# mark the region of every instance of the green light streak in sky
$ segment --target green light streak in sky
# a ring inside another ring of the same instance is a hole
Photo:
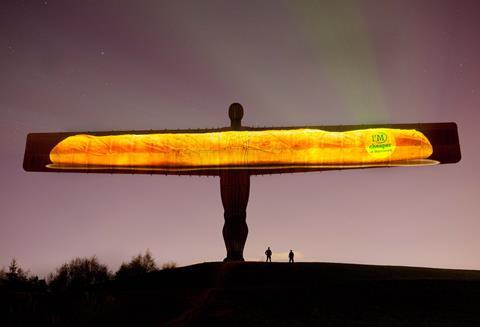
[[[306,40],[312,45],[312,55],[318,63],[319,71],[330,82],[345,110],[354,119],[360,122],[379,122],[388,120],[388,115],[385,109],[381,82],[376,65],[372,47],[369,38],[365,19],[358,2],[353,0],[345,0],[343,1],[311,1],[291,2],[293,12],[298,14],[298,24],[304,31]]]

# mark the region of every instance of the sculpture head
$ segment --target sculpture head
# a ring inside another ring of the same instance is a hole
[[[237,129],[241,127],[241,121],[243,117],[244,111],[242,105],[238,103],[232,103],[229,107],[229,117],[231,121],[231,126],[233,129]]]

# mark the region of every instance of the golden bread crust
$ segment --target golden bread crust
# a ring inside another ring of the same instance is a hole
[[[364,164],[428,158],[433,150],[429,141],[421,132],[414,130],[376,128],[343,132],[329,132],[317,129],[267,130],[261,131],[235,131],[200,133],[181,133],[99,136],[81,134],[68,137],[56,145],[49,154],[51,162],[59,165],[102,166],[124,166],[133,167],[148,166],[171,167],[222,166],[289,165],[333,165]]]

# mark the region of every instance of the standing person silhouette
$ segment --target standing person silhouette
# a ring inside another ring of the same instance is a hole
[[[289,256],[289,263],[294,263],[294,253],[291,249],[288,256]]]
[[[266,258],[266,262],[270,261],[271,262],[272,251],[271,250],[269,246],[265,252]]]

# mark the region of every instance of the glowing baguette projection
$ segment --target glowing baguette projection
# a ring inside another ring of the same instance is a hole
[[[54,165],[79,166],[152,167],[194,167],[217,166],[292,165],[332,165],[367,164],[427,158],[432,154],[432,147],[428,139],[419,131],[398,129],[375,128],[342,132],[331,132],[315,129],[268,130],[256,131],[234,131],[199,133],[178,133],[100,136],[96,136],[81,134],[68,137],[57,144],[50,152],[50,159]]]

